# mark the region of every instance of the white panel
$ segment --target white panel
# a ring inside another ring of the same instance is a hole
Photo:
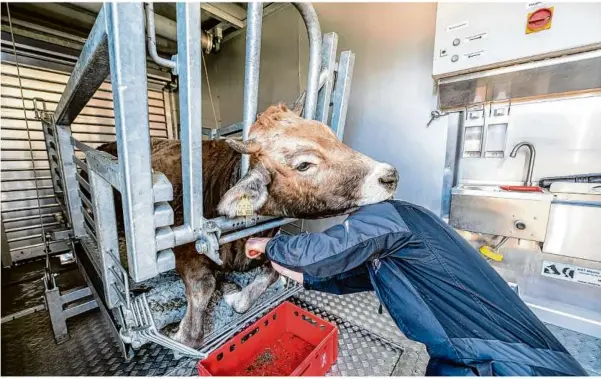
[[[438,3],[434,52],[433,76],[438,77],[460,72],[469,72],[516,62],[529,60],[534,57],[562,55],[569,50],[582,48],[601,43],[601,3],[542,2],[538,1],[528,3],[516,2],[456,3],[452,2]],[[528,34],[526,32],[528,14],[538,9],[554,7],[550,29]]]

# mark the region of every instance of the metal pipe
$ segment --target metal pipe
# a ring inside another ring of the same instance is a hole
[[[176,22],[166,17],[156,14],[154,16],[154,25],[156,32],[155,36],[161,37],[173,42],[177,41],[177,33]],[[102,3],[87,3],[81,2],[76,4],[76,6],[87,10],[97,14],[101,10]],[[200,40],[202,48],[208,51],[213,49],[213,45],[212,40],[208,33],[201,30],[202,34]]]
[[[308,119],[314,119],[316,111],[319,87],[319,79],[321,67],[322,34],[318,18],[313,6],[309,3],[292,3],[301,15],[305,23],[309,38],[309,64],[307,88],[307,93],[305,101],[304,112],[303,116]]]
[[[163,66],[171,69],[175,69],[177,65],[176,62],[170,59],[166,59],[159,56],[158,53],[156,43],[155,17],[153,4],[154,3],[150,2],[145,3],[146,18],[147,40],[148,53],[153,61],[160,66]]]
[[[247,141],[250,129],[256,119],[257,111],[259,82],[260,66],[261,33],[262,29],[263,5],[259,2],[255,1],[248,4],[247,19],[246,49],[245,64],[244,98],[243,117],[243,141]],[[245,176],[249,168],[250,157],[243,153],[241,163],[241,177]]]
[[[212,222],[220,229],[221,233],[225,233],[233,231],[238,230],[245,227],[251,227],[261,223],[275,219],[277,217],[255,215],[250,217],[239,217],[231,219],[222,216],[222,217],[215,218],[210,220]]]
[[[220,245],[226,244],[237,240],[243,238],[259,233],[263,231],[271,229],[296,221],[296,219],[285,218],[287,219],[278,219],[265,223],[249,228],[244,229],[240,231],[232,233],[222,236],[219,240]]]
[[[525,182],[525,186],[532,186],[532,177],[534,164],[536,156],[536,152],[535,148],[532,143],[526,142],[519,142],[513,149],[510,154],[510,158],[515,158],[519,149],[523,147],[527,147],[530,153],[529,157],[528,166],[528,170]]]
[[[203,212],[203,181],[202,158],[202,124],[201,89],[202,55],[201,48],[195,41],[199,41],[201,34],[201,12],[199,3],[183,3],[176,4],[177,19],[178,51],[179,99],[180,110],[182,170],[184,217],[185,224],[190,226],[196,232],[202,228]]]

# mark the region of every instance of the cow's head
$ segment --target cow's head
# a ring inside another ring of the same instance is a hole
[[[329,127],[319,122],[303,119],[284,105],[277,105],[269,108],[260,115],[250,131],[248,142],[231,139],[226,140],[230,147],[240,153],[250,155],[251,167],[246,175],[232,188],[221,199],[218,209],[220,214],[235,218],[239,201],[246,197],[253,205],[255,212],[265,215],[304,218],[324,217],[343,213],[354,207],[375,203],[391,198],[395,192],[398,182],[398,171],[390,165],[376,161],[344,145],[335,135]]]

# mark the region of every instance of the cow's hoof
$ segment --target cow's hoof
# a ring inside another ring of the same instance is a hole
[[[250,307],[250,300],[248,296],[242,291],[236,291],[225,295],[224,298],[227,304],[233,308],[235,312],[240,313],[245,313]]]
[[[182,333],[182,329],[180,328],[176,331],[168,332],[167,335],[170,338],[182,344],[195,349],[202,347],[203,343],[203,336],[196,339],[192,339],[184,333]]]

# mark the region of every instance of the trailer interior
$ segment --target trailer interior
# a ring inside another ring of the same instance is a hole
[[[2,375],[198,376],[198,363],[286,301],[336,327],[337,353],[327,376],[423,376],[429,358],[424,346],[403,335],[372,292],[338,296],[303,289],[302,285],[281,276],[244,313],[234,311],[223,295],[252,284],[261,270],[217,274],[217,286],[206,308],[203,345],[195,349],[171,337],[186,311],[185,287],[175,268],[174,247],[189,244],[217,265],[222,263],[218,247],[275,228],[286,234],[322,231],[346,216],[315,220],[268,217],[251,212],[234,218],[214,217],[203,206],[203,141],[234,137],[245,142],[258,113],[279,102],[301,111],[304,118],[328,124],[338,139],[361,153],[393,165],[401,174],[396,197],[426,207],[454,228],[480,252],[590,375],[601,375],[601,27],[601,3],[538,2],[434,3],[33,3],[1,3],[1,137]],[[174,222],[174,186],[164,173],[151,169],[150,139],[181,140],[183,223]],[[116,140],[119,159],[95,148]],[[115,193],[120,193],[123,215],[115,214]],[[242,155],[241,175],[249,169],[248,155]],[[125,238],[118,237],[118,225],[125,229]]]

